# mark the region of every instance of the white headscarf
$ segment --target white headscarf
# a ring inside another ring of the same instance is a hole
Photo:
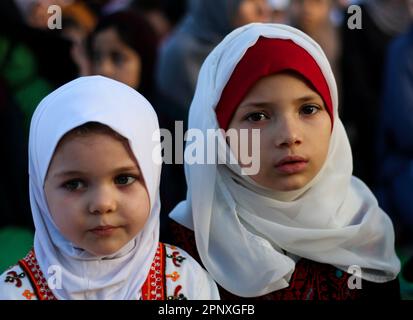
[[[362,268],[362,278],[376,282],[385,282],[394,279],[400,270],[400,263],[394,251],[394,233],[391,221],[379,207],[374,196],[364,183],[352,175],[352,155],[347,135],[337,113],[338,104],[336,83],[327,59],[320,47],[309,37],[295,28],[283,25],[254,23],[240,28],[232,32],[214,49],[202,66],[194,98],[190,107],[189,127],[203,130],[219,128],[215,112],[215,108],[220,99],[223,90],[236,66],[249,47],[253,46],[260,36],[270,38],[289,39],[307,51],[319,65],[329,87],[333,104],[334,122],[327,159],[317,176],[303,188],[292,192],[272,192],[259,186],[250,178],[240,175],[241,169],[236,165],[185,165],[188,187],[187,200],[180,203],[170,214],[171,218],[194,231],[197,248],[203,264],[217,282],[227,290],[237,295],[247,297],[258,296],[287,287],[295,266],[295,260],[282,253],[282,249],[300,257],[333,265],[345,271],[353,264]],[[224,137],[220,135],[217,148],[224,148],[226,144]]]
[[[136,91],[121,83],[101,76],[90,76],[76,79],[59,88],[44,98],[35,111],[31,122],[29,147],[30,201],[35,227],[34,250],[41,269],[46,278],[50,276],[48,267],[57,266],[62,272],[62,289],[52,289],[54,295],[59,299],[140,299],[140,289],[146,278],[157,248],[159,233],[159,218],[160,204],[158,191],[161,166],[156,164],[152,158],[162,156],[154,151],[159,149],[160,141],[152,138],[153,131],[159,129],[157,117],[152,107],[146,99]],[[128,140],[132,151],[138,162],[143,174],[150,200],[151,211],[143,230],[131,241],[110,257],[97,257],[76,247],[61,234],[52,219],[47,204],[43,188],[46,174],[56,146],[63,135],[74,128],[91,121],[107,125]]]

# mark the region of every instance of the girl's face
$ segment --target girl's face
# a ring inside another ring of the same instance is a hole
[[[331,130],[331,120],[322,98],[305,83],[300,77],[287,73],[281,73],[261,78],[252,88],[238,107],[230,123],[229,128],[240,129],[260,129],[260,169],[258,174],[251,176],[259,185],[278,191],[289,191],[298,189],[306,185],[320,170],[326,158],[329,146]],[[298,158],[285,158],[290,156]],[[248,138],[249,144],[252,138]],[[248,149],[252,150],[250,144]]]
[[[127,144],[109,134],[99,133],[89,133],[76,136],[70,135],[61,141],[51,161],[45,182],[44,188],[49,210],[56,225],[63,235],[77,246],[97,256],[108,255],[115,253],[136,236],[143,228],[150,212],[150,200],[138,165]]]
[[[108,28],[98,33],[93,41],[92,46],[93,55],[92,60],[92,65],[93,73],[102,75],[126,84],[135,89],[139,87],[142,69],[140,56],[131,48],[124,43],[120,38],[117,32],[114,28]]]
[[[243,0],[240,5],[237,13],[234,19],[234,27],[238,27],[254,22],[270,22],[271,15],[271,11],[269,6],[266,0]]]

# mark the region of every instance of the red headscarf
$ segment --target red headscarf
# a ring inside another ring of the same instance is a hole
[[[320,68],[312,56],[307,51],[290,40],[274,39],[260,37],[254,46],[250,47],[236,67],[224,89],[216,109],[217,120],[221,128],[227,130],[229,124],[238,106],[255,83],[260,79],[266,76],[284,71],[295,71],[306,79],[309,85],[320,95],[324,102],[333,124],[333,110],[331,97],[329,88]]]

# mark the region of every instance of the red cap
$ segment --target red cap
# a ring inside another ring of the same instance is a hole
[[[219,102],[216,108],[217,121],[222,129],[227,130],[229,124],[238,106],[255,83],[260,79],[266,76],[284,71],[295,71],[306,79],[311,87],[320,95],[324,102],[333,125],[333,110],[331,97],[327,82],[324,77],[320,68],[314,59],[307,51],[290,40],[275,39],[260,37],[254,46],[250,47],[237,65],[223,91]]]

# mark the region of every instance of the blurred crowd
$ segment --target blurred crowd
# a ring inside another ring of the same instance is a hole
[[[32,113],[42,98],[59,86],[79,76],[100,74],[122,82],[141,92],[151,103],[157,112],[161,127],[175,132],[175,121],[184,121],[184,130],[200,67],[207,55],[233,29],[252,22],[269,22],[289,24],[302,30],[319,43],[330,62],[339,86],[340,114],[349,136],[353,152],[354,175],[360,177],[376,195],[381,205],[393,220],[396,232],[396,243],[401,255],[407,258],[413,254],[413,0],[133,0],[1,0],[0,5],[0,137],[2,177],[0,184],[0,231],[14,226],[33,233],[28,193],[27,151],[29,126]],[[186,197],[186,185],[183,166],[178,164],[168,164],[163,167],[161,190],[162,211],[161,238],[168,241],[167,215],[177,203]],[[59,12],[49,11],[51,4],[61,7],[62,28],[52,28],[51,19],[59,18]],[[349,28],[348,20],[360,18],[361,28]],[[350,5],[357,5],[360,11],[347,12]],[[406,273],[405,278],[412,280],[413,275]]]

